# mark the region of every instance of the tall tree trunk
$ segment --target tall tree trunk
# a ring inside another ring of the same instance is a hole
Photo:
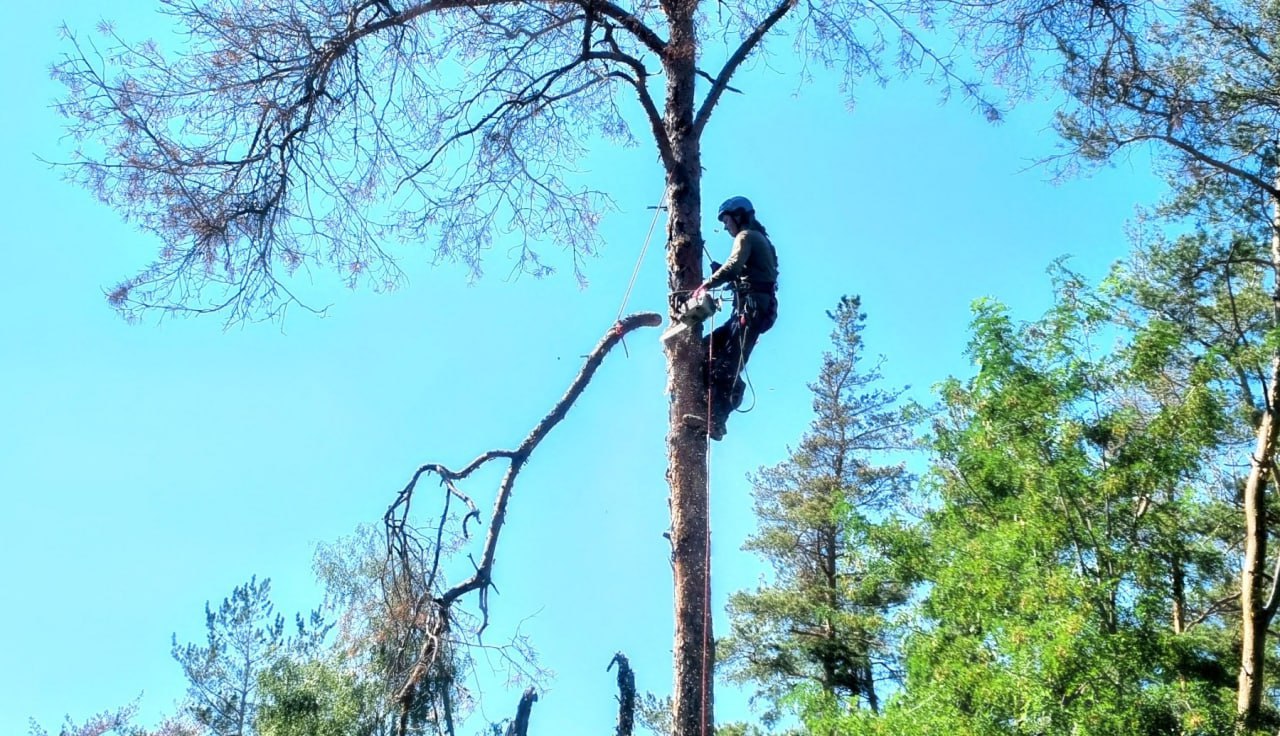
[[[1274,473],[1274,460],[1279,423],[1275,414],[1280,410],[1280,355],[1273,355],[1269,382],[1264,387],[1264,406],[1257,430],[1257,438],[1243,497],[1246,528],[1244,557],[1241,576],[1241,659],[1237,691],[1237,712],[1241,730],[1254,726],[1260,709],[1263,691],[1267,628],[1275,612],[1275,600],[1264,600],[1264,588],[1267,578],[1266,562],[1268,529],[1266,502],[1267,483]],[[1274,202],[1273,209],[1271,255],[1273,271],[1273,325],[1280,326],[1280,202]]]
[[[683,424],[685,414],[705,415],[707,411],[706,385],[702,370],[701,331],[690,331],[667,347],[670,405],[670,429],[668,438],[671,533],[675,615],[673,691],[673,727],[675,736],[711,736],[714,732],[712,675],[714,658],[710,603],[710,534],[706,435]],[[694,21],[695,2],[688,0],[664,0],[663,5],[671,32],[663,63],[667,81],[664,121],[673,156],[667,172],[669,214],[667,251],[668,283],[674,304],[701,282],[701,236],[700,145],[693,128],[697,43]]]
[[[1185,595],[1185,573],[1181,550],[1176,550],[1172,559],[1172,589],[1171,593],[1172,601],[1172,627],[1174,635],[1180,635],[1185,632],[1186,624]]]
[[[1263,688],[1263,670],[1265,659],[1266,630],[1269,620],[1263,599],[1266,574],[1266,542],[1267,533],[1265,493],[1276,439],[1276,424],[1273,409],[1264,410],[1257,434],[1257,441],[1249,475],[1244,491],[1244,508],[1246,528],[1244,557],[1241,578],[1242,649],[1237,692],[1237,711],[1242,728],[1251,727],[1256,720],[1260,707]]]

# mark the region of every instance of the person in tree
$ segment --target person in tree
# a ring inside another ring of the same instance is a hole
[[[760,335],[773,327],[777,317],[776,293],[778,272],[776,251],[764,227],[756,218],[752,203],[745,197],[733,196],[719,207],[718,218],[734,241],[731,253],[723,264],[711,262],[712,273],[692,294],[696,301],[709,291],[724,285],[732,286],[734,295],[732,316],[704,339],[704,352],[710,357],[704,370],[711,397],[711,413],[708,433],[713,440],[723,439],[729,414],[740,405],[746,387],[741,375]],[[686,417],[694,426],[706,426],[702,417]]]

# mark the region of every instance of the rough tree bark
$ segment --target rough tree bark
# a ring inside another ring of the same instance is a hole
[[[711,619],[708,603],[710,588],[709,544],[710,538],[706,435],[681,424],[684,414],[702,415],[706,412],[705,383],[701,370],[700,329],[668,347],[670,427],[668,444],[674,611],[673,723],[676,735],[697,736],[714,732],[712,676],[713,665]],[[667,255],[669,288],[674,302],[697,286],[701,279],[701,234],[700,143],[693,130],[697,41],[694,24],[695,2],[676,0],[664,4],[670,26],[670,38],[664,62],[667,84],[664,124],[673,156],[667,171],[669,213]]]
[[[636,701],[636,694],[635,677],[627,658],[622,652],[618,652],[611,661],[608,669],[612,669],[615,663],[618,667],[617,680],[619,691],[619,709],[616,736],[632,736],[634,728]]]
[[[505,736],[528,736],[528,729],[532,706],[538,698],[536,688],[530,687],[524,693],[519,702],[515,718],[508,726]]]
[[[669,384],[668,480],[670,491],[671,534],[675,620],[673,685],[673,729],[676,736],[703,736],[714,733],[714,640],[710,605],[711,593],[710,514],[706,434],[683,425],[682,417],[687,414],[704,415],[708,409],[699,330],[687,332],[667,348]],[[700,138],[710,116],[736,70],[772,28],[796,5],[795,0],[783,0],[744,40],[717,75],[700,107],[695,106],[695,80],[698,74],[697,2],[693,0],[666,0],[661,4],[668,22],[669,37],[662,59],[667,82],[663,123],[669,155],[665,160],[669,211],[667,252],[668,280],[672,307],[700,283],[703,240],[700,228],[702,172]]]

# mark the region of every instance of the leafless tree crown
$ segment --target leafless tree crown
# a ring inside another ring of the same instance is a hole
[[[860,76],[885,77],[884,50],[896,43],[906,65],[925,64],[951,78],[949,58],[933,52],[910,30],[905,19],[928,10],[927,1],[855,4],[836,0],[758,0],[709,6],[699,14],[702,46],[727,50],[718,70],[698,71],[707,86],[691,129],[661,110],[665,69],[689,51],[663,38],[674,4],[642,0],[630,10],[608,1],[435,0],[404,5],[380,0],[302,0],[274,4],[242,0],[160,0],[174,26],[176,50],[155,41],[133,42],[104,22],[97,40],[66,30],[70,51],[52,70],[68,91],[59,104],[76,146],[67,163],[71,175],[163,243],[156,261],[109,292],[110,301],[128,317],[147,309],[224,312],[230,321],[274,316],[290,304],[306,303],[290,290],[290,275],[301,270],[336,271],[349,284],[392,289],[404,280],[393,245],[430,242],[433,261],[461,264],[473,278],[482,272],[484,254],[498,244],[510,248],[515,271],[541,276],[566,261],[581,280],[583,260],[600,246],[596,225],[612,203],[605,194],[582,185],[575,167],[592,140],[630,146],[637,139],[630,122],[640,120],[670,170],[675,138],[701,135],[735,71],[763,49],[762,39],[787,19],[794,50],[803,59],[839,70],[848,90]],[[564,254],[551,259],[533,246],[551,242]]]

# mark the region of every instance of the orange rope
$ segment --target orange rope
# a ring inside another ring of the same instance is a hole
[[[714,355],[714,342],[709,333],[708,342],[707,368],[704,379],[707,383],[706,454],[706,502],[704,570],[704,607],[702,663],[700,682],[702,693],[700,720],[701,736],[707,736],[707,728],[709,697],[708,655],[710,643],[711,603],[711,532],[710,528],[711,462],[712,401],[713,397],[711,379]],[[708,320],[713,334],[715,326],[713,314]]]

